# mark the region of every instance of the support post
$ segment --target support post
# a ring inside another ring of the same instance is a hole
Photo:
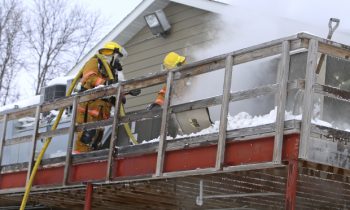
[[[8,115],[6,113],[3,118],[2,125],[3,123],[2,132],[2,133],[0,141],[0,167],[2,164],[2,160],[4,148],[6,136],[7,123],[8,119]],[[1,166],[0,168],[1,170]]]
[[[86,188],[85,201],[84,210],[91,210],[92,208],[92,201],[93,187],[92,183],[88,182]]]
[[[312,38],[309,42],[307,61],[306,67],[305,86],[303,101],[302,121],[301,130],[301,141],[299,154],[301,158],[306,159],[307,157],[308,146],[311,128],[311,122],[313,107],[313,86],[315,82],[316,78],[317,57],[318,53],[318,41],[313,39]]]
[[[71,124],[69,129],[69,133],[67,146],[66,155],[65,165],[64,172],[63,181],[63,185],[67,185],[69,181],[70,170],[71,166],[71,160],[74,138],[75,130],[75,126],[77,110],[79,99],[78,95],[77,97],[76,95],[73,100],[72,114],[71,119]]]
[[[115,149],[115,145],[116,145],[118,131],[119,119],[120,108],[121,104],[121,100],[120,100],[123,87],[123,86],[120,85],[117,90],[117,92],[115,96],[116,97],[114,114],[113,119],[112,132],[109,146],[109,150],[107,164],[106,179],[107,183],[109,181],[114,177],[113,170],[115,163],[114,158],[117,152],[117,149]]]
[[[298,161],[297,159],[293,159],[289,161],[288,166],[288,171],[286,188],[285,207],[286,210],[295,210],[296,198],[296,192],[298,173]]]
[[[287,95],[287,87],[289,71],[290,55],[290,42],[285,40],[282,44],[282,51],[280,63],[278,71],[277,80],[278,85],[279,83],[279,90],[275,96],[275,103],[277,107],[276,117],[275,130],[276,132],[274,140],[273,163],[280,164],[281,162],[284,131],[285,110]]]
[[[165,100],[163,106],[162,116],[160,132],[160,137],[157,156],[156,170],[155,175],[156,177],[162,176],[163,172],[166,146],[167,129],[169,120],[170,111],[169,106],[170,108],[170,102],[173,83],[173,71],[169,71],[167,77],[167,83],[166,87]]]
[[[216,160],[215,168],[216,170],[220,170],[223,168],[225,152],[226,140],[227,120],[227,116],[229,111],[230,93],[231,88],[232,72],[233,61],[233,57],[231,54],[226,57],[225,68],[225,78],[223,88],[223,97],[220,116],[219,136],[217,149]]]
[[[35,122],[33,130],[32,139],[31,144],[30,157],[28,164],[28,166],[26,182],[28,182],[30,178],[32,170],[33,164],[34,166],[35,159],[36,141],[36,139],[39,127],[40,115],[41,106],[39,104],[36,108],[35,118]]]

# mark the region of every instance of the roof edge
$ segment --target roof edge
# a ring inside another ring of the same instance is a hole
[[[224,10],[227,9],[227,4],[223,2],[221,2],[210,0],[194,0],[190,1],[186,0],[171,0],[171,2],[173,2],[185,5],[187,6],[196,7],[196,8],[208,11],[215,13],[220,13]]]
[[[133,21],[145,10],[153,3],[157,0],[143,0],[124,18],[105,36],[80,60],[67,74],[68,75],[76,74],[83,66],[84,63],[87,62],[90,57],[94,56],[97,51],[97,50],[101,48],[105,42],[112,40],[122,31]]]

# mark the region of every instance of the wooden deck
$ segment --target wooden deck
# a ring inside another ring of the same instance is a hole
[[[5,139],[6,126],[3,126],[0,149],[0,161],[3,154],[3,146],[31,141],[32,153],[28,163],[1,166],[0,183],[0,206],[19,205],[29,173],[27,169],[34,164],[35,141],[40,138],[69,133],[69,144],[66,156],[42,161],[42,165],[37,174],[29,200],[30,205],[42,204],[49,207],[75,209],[91,209],[116,209],[289,209],[347,209],[349,205],[349,179],[350,163],[349,148],[350,133],[317,125],[311,124],[312,100],[314,94],[319,94],[346,102],[350,102],[350,92],[324,85],[315,83],[315,72],[318,52],[346,59],[350,58],[350,47],[301,32],[301,34],[277,40],[183,66],[174,70],[123,82],[118,86],[112,86],[87,92],[52,102],[16,110],[12,110],[0,113],[0,117],[4,125],[10,120],[26,116],[36,116],[36,124],[40,122],[39,113],[72,105],[75,113],[77,103],[115,94],[118,99],[122,92],[137,88],[142,88],[167,82],[166,102],[163,109],[150,112],[142,111],[128,114],[124,117],[118,117],[117,113],[108,120],[76,126],[72,123],[71,127],[42,133],[38,133],[38,129],[34,129],[33,134],[15,139]],[[76,155],[71,154],[74,132],[109,125],[117,126],[122,123],[150,118],[161,114],[162,120],[159,142],[115,148],[117,134],[113,131],[110,149]],[[220,116],[221,122],[219,132],[195,137],[180,139],[165,141],[169,114],[178,112],[212,106],[222,104]],[[229,102],[252,98],[268,94],[276,94],[277,120],[272,124],[227,131],[227,115]],[[225,82],[222,95],[178,105],[170,105],[172,87],[174,80],[193,76],[217,70],[225,67]],[[230,93],[230,79],[232,72],[232,66],[275,55],[281,55],[281,63],[276,84],[267,85],[253,89]],[[300,88],[304,93],[302,120],[284,121],[287,91]],[[290,51],[306,49],[308,53],[305,79],[288,81]],[[116,107],[121,104],[117,99]],[[200,194],[200,185],[203,190]]]

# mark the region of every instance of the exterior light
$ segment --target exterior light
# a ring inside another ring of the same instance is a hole
[[[167,19],[165,13],[161,10],[154,11],[156,12],[144,16],[145,20],[153,35],[157,35],[166,36],[170,30],[171,27],[168,20]]]

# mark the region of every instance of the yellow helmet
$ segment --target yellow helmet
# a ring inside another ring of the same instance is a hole
[[[109,41],[111,42],[107,42],[103,47],[104,48],[99,49],[99,53],[103,55],[109,56],[115,54],[113,53],[117,53],[120,57],[127,56],[127,52],[126,51],[122,46],[115,42]]]
[[[186,58],[184,56],[180,56],[180,55],[174,52],[171,52],[167,54],[163,61],[163,64],[166,69],[170,69],[175,68],[183,64],[184,63]]]

